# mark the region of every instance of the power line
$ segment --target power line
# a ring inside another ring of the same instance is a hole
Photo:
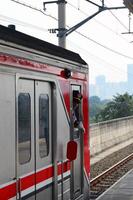
[[[18,20],[17,20],[13,18],[8,17],[3,15],[0,15],[0,20],[7,22],[14,22],[19,25],[24,26],[25,26],[35,29],[42,31],[48,32],[47,31],[49,30],[46,29],[32,24]]]
[[[21,2],[17,0],[10,0],[12,1],[19,4],[34,10],[40,12],[45,15],[57,21],[58,21],[58,19],[50,14],[47,14],[42,10],[32,6],[32,5],[27,4],[23,2]],[[69,5],[78,10],[85,15],[88,16],[87,13],[86,13],[80,9],[77,9],[76,6],[72,5],[74,4],[68,3]],[[115,32],[110,28],[107,26],[106,26],[97,20],[93,19],[98,23],[102,25],[102,26],[108,28],[106,29],[113,31],[111,32],[117,33]],[[117,20],[117,17],[112,13],[112,14]],[[127,29],[126,26],[125,28]]]
[[[75,31],[76,33],[90,41],[102,47],[107,50],[112,52],[123,57],[133,60],[133,57],[128,56],[115,50],[111,49],[111,48],[104,45],[98,42],[82,33],[78,31]],[[50,17],[55,20],[58,21],[58,19],[57,18],[52,16],[53,15],[46,14],[40,9],[38,9],[30,5],[28,5],[24,3],[20,2],[16,0],[10,0],[13,1],[22,5],[30,8],[40,12],[49,17]],[[69,26],[66,27],[71,28]]]
[[[97,20],[94,18],[93,20],[100,25],[113,33],[117,34],[117,35],[127,42],[129,41],[127,40],[115,31],[109,27],[98,20]],[[88,16],[88,14],[79,8],[78,8],[72,4],[71,3],[67,3],[72,7],[86,16]],[[127,29],[127,28],[126,27],[126,29]]]
[[[74,31],[83,37],[87,39],[100,46],[107,50],[108,50],[116,54],[129,59],[133,60],[133,57],[128,56],[124,54],[112,49],[109,47],[102,44],[87,36],[78,31]]]
[[[32,5],[24,3],[25,2],[21,2],[17,0],[10,0],[12,1],[26,7],[32,9],[32,10],[40,12],[46,16],[51,18],[55,20],[57,20],[55,17],[50,14],[47,14],[42,10],[32,6]]]
[[[121,22],[121,20],[110,10],[109,10],[112,15],[123,27],[127,30],[129,29]]]
[[[116,16],[110,9],[109,11],[112,15],[121,25],[122,26],[127,30],[129,29],[121,22],[121,20],[117,17]],[[101,0],[100,0],[101,2],[103,1]],[[110,2],[109,3],[111,6]],[[106,6],[106,5],[105,4],[105,6]]]
[[[43,11],[42,10],[32,6],[33,5],[27,4],[25,3],[21,1],[21,2],[17,0],[10,0],[21,5],[29,8],[33,10],[38,11],[43,13]]]
[[[69,40],[69,42],[74,44],[74,45],[78,47],[78,49],[82,49],[81,50],[86,52],[87,56],[89,53],[90,56],[95,58],[95,59],[99,60],[105,64],[107,64],[107,66],[111,66],[112,67],[112,71],[118,71],[116,72],[120,71],[118,72],[125,74],[129,74],[133,76],[133,74],[127,72],[122,70],[116,66],[108,62],[102,58],[95,55],[91,53],[87,50],[83,48],[80,47],[80,46]],[[105,68],[104,65],[103,67]],[[111,70],[110,67],[109,69]]]

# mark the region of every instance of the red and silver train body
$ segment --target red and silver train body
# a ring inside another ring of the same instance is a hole
[[[89,137],[88,128],[88,67],[84,60],[77,54],[38,39],[8,28],[0,25],[0,200],[13,200],[17,199],[38,200],[50,200],[89,199],[89,176],[90,172],[89,161],[89,148],[88,141]],[[84,134],[78,127],[74,128],[73,109],[73,95],[75,91],[82,94],[83,97],[78,109],[78,115],[82,116],[82,120],[84,128]],[[74,148],[73,144],[77,144],[77,152]],[[73,155],[73,150],[78,154]],[[76,156],[74,160],[70,158]],[[74,141],[75,143],[69,141]]]

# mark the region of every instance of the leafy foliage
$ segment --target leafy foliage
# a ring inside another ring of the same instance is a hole
[[[92,123],[96,122],[96,117],[101,110],[103,110],[107,102],[110,102],[107,100],[103,100],[102,102],[98,96],[91,96],[89,99],[89,109],[90,113],[89,111],[90,117],[90,123]]]
[[[95,122],[105,121],[108,120],[124,117],[133,115],[133,95],[128,95],[130,94],[126,93],[122,95],[118,94],[117,95],[113,97],[113,100],[107,103],[104,109],[103,109],[98,113],[96,114],[95,118]]]

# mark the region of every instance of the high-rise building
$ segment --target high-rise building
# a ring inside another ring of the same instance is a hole
[[[99,75],[101,76],[97,76],[96,79],[96,85],[105,85],[106,80],[104,75]]]
[[[133,64],[128,64],[127,67],[127,81],[129,92],[130,93],[132,93],[133,95]]]
[[[91,95],[89,96],[98,96],[102,99],[110,99],[115,95],[118,93],[119,94],[125,94],[123,93],[128,92],[130,95],[133,94],[133,64],[128,64],[127,67],[127,81],[115,82],[106,82],[105,76],[103,75],[97,76],[96,79],[96,83],[94,84],[90,84],[89,86],[90,90],[89,94]]]

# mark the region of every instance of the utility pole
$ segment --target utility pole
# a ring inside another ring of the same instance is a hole
[[[100,13],[107,10],[123,9],[127,8],[125,6],[115,7],[107,7],[104,5],[104,1],[106,0],[101,0],[102,5],[100,5],[96,3],[91,0],[85,0],[98,8],[98,11],[97,11],[93,14],[89,16],[74,26],[68,29],[66,29],[66,0],[53,0],[55,1],[51,1],[43,2],[44,10],[45,12],[46,8],[45,6],[46,4],[50,4],[57,3],[58,5],[58,28],[53,29],[49,29],[50,33],[56,33],[57,30],[58,32],[57,36],[58,38],[58,45],[63,48],[66,48],[66,37],[77,29],[90,20]],[[133,1],[133,0],[124,0],[124,4],[127,1]]]
[[[49,29],[50,33],[56,33],[57,30],[58,32],[57,36],[58,38],[58,45],[61,47],[66,48],[66,33],[65,35],[66,29],[66,3],[68,3],[64,0],[56,0],[52,1],[49,1],[43,2],[43,8],[45,12],[46,8],[46,4],[50,4],[57,3],[58,5],[58,28],[53,29]]]
[[[61,34],[66,31],[66,1],[64,0],[58,0],[58,32],[59,30],[57,37],[58,35],[58,45],[61,47],[66,48],[66,34]]]

